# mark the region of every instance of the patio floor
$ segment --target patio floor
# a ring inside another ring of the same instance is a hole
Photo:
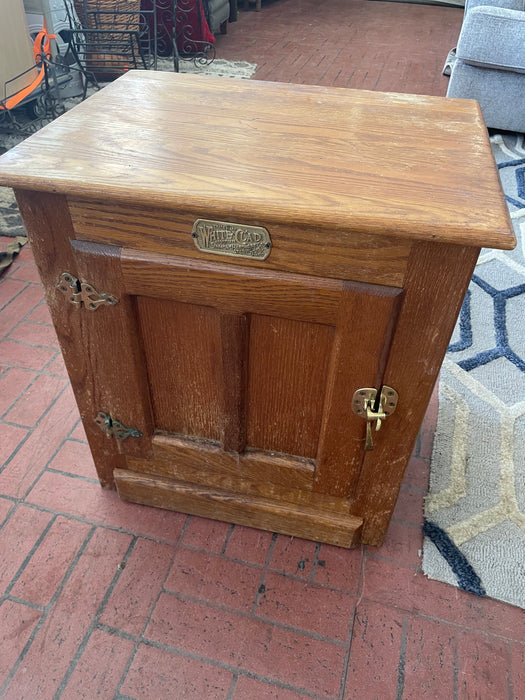
[[[307,698],[331,700],[450,699],[517,700],[525,697],[525,619],[521,610],[428,579],[421,573],[422,521],[437,402],[433,397],[406,474],[386,542],[382,548],[362,547],[353,551],[170,512],[127,504],[99,486],[30,250],[27,245],[0,281],[0,473],[0,697],[10,700],[119,698],[241,700],[296,700]],[[457,36],[463,11],[453,8],[353,0],[268,0],[260,13],[246,9],[217,42],[217,57],[258,63],[255,78],[441,95],[447,88],[440,67]]]

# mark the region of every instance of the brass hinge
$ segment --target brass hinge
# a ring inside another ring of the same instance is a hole
[[[109,438],[113,437],[118,440],[123,440],[129,437],[139,438],[143,436],[141,432],[135,428],[131,427],[126,427],[123,423],[118,420],[114,419],[107,413],[100,411],[94,419],[106,435]]]
[[[384,385],[381,390],[379,396],[376,388],[366,388],[358,389],[354,394],[352,400],[352,408],[355,413],[367,421],[365,450],[373,450],[372,423],[376,422],[375,429],[377,431],[381,428],[382,422],[385,419],[395,411],[398,401],[398,393],[392,388]]]
[[[118,299],[105,292],[100,293],[91,285],[86,282],[80,281],[69,272],[65,272],[61,274],[57,287],[61,291],[68,297],[70,303],[80,308],[83,304],[86,309],[93,311],[104,305],[114,305],[118,303]]]

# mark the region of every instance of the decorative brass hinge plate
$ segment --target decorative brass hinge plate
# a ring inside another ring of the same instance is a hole
[[[92,311],[96,310],[103,305],[114,305],[118,303],[118,299],[104,292],[100,293],[91,285],[86,282],[80,281],[68,271],[61,274],[57,287],[69,299],[70,303],[79,308],[83,305],[87,309]]]
[[[114,419],[107,413],[100,411],[94,419],[106,435],[109,438],[113,437],[118,440],[123,440],[129,437],[139,438],[143,436],[141,432],[135,428],[126,426],[118,420]]]
[[[263,227],[211,220],[199,219],[193,223],[192,234],[194,242],[199,251],[229,256],[265,260],[270,253],[272,245],[268,230]]]
[[[381,390],[378,398],[376,388],[366,388],[358,389],[354,394],[352,400],[352,410],[358,415],[367,421],[365,450],[373,450],[373,441],[371,423],[376,422],[375,429],[377,431],[381,428],[382,422],[385,419],[395,411],[398,401],[398,393],[392,388],[384,385]]]

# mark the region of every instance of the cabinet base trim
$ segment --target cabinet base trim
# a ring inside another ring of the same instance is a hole
[[[116,486],[120,497],[124,500],[224,521],[349,548],[359,545],[363,520],[354,516],[329,513],[307,506],[296,506],[292,504],[285,504],[269,499],[245,495],[181,481],[149,476],[116,468],[114,475]]]

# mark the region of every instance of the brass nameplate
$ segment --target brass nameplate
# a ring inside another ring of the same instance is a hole
[[[270,253],[272,245],[269,232],[263,227],[202,219],[198,219],[193,223],[192,236],[196,247],[202,252],[261,260],[265,260]]]

